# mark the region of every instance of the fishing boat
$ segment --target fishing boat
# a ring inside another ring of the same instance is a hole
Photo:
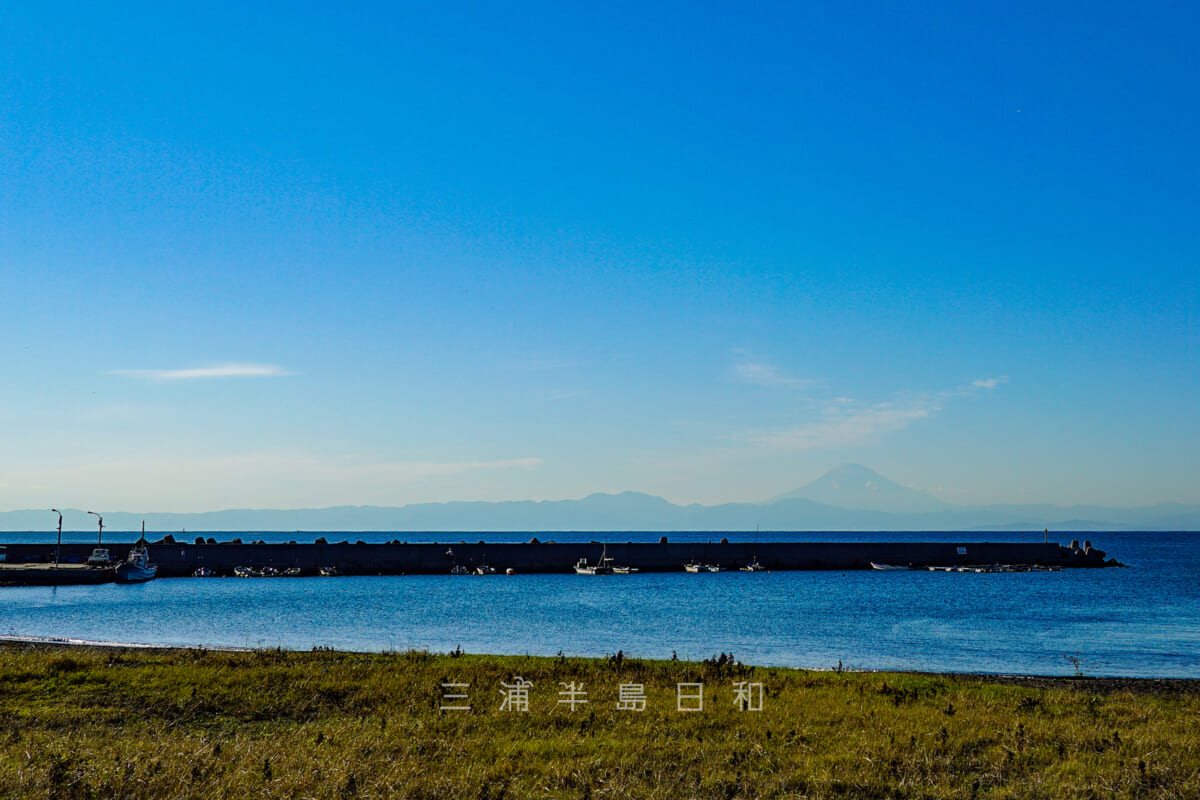
[[[758,572],[765,571],[765,567],[755,557],[751,562],[740,568],[740,571],[749,572]]]
[[[596,575],[613,574],[614,570],[611,566],[602,563],[592,564],[588,564],[586,557],[583,557],[574,566],[575,573],[582,575]]]
[[[698,573],[707,571],[706,565],[690,562],[684,564],[684,571],[691,573]]]
[[[871,561],[870,565],[874,570],[887,571],[908,571],[912,569],[912,567],[907,565],[894,565],[875,562]]]
[[[636,574],[640,571],[638,568],[627,566],[614,566],[613,569],[614,574]]]
[[[118,582],[143,582],[154,578],[157,571],[157,565],[151,563],[149,559],[149,553],[147,544],[143,538],[138,541],[130,551],[126,559],[116,566],[116,575]]]
[[[705,566],[705,571],[712,573],[718,573],[727,571],[727,568],[721,565],[709,564]]]
[[[201,566],[192,572],[193,577],[201,578],[212,577],[216,575],[216,572],[207,566]]]
[[[258,573],[254,568],[246,566],[236,566],[233,571],[236,577],[247,578],[258,576]]]
[[[596,564],[588,564],[586,557],[581,557],[574,567],[576,574],[587,575],[601,575],[614,574],[613,559],[607,556],[607,547],[605,542],[600,559]]]
[[[280,575],[280,571],[276,568],[272,566],[266,566],[261,569],[258,574],[262,577],[277,577]]]
[[[463,565],[459,565],[455,564],[450,570],[450,574],[455,575],[471,575],[471,570],[467,567]]]
[[[336,566],[328,565],[319,568],[319,573],[321,576],[332,577],[338,576],[340,573]]]
[[[474,574],[482,576],[498,574],[496,568],[486,564],[484,564],[477,567]]]
[[[283,570],[282,575],[284,577],[298,577],[302,575],[302,569],[299,567],[290,567]]]

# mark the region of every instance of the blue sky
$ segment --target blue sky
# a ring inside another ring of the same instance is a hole
[[[0,4],[0,510],[60,506],[152,511],[579,497],[594,491],[646,490],[680,503],[760,500],[793,489],[844,462],[858,462],[951,502],[1200,503],[1198,368],[1200,10],[1193,4],[921,4],[561,4],[361,3],[337,11],[311,4]]]

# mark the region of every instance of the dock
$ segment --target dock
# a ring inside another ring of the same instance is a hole
[[[91,567],[81,564],[61,564],[33,562],[22,564],[0,564],[0,586],[9,585],[88,585],[108,583],[116,580],[116,567]]]
[[[510,569],[518,574],[571,572],[580,558],[595,563],[605,551],[616,562],[643,572],[682,572],[684,563],[705,563],[735,571],[755,560],[767,570],[870,570],[872,562],[921,568],[994,564],[1070,568],[1116,567],[1117,563],[1087,542],[1066,546],[1051,542],[729,542],[671,542],[665,535],[656,542],[569,542],[541,541],[536,537],[521,543],[454,540],[441,541],[369,543],[351,540],[277,543],[226,541],[204,536],[185,543],[168,536],[149,544],[150,560],[158,566],[158,577],[184,577],[203,566],[220,575],[232,575],[235,567],[298,569],[302,575],[317,575],[322,567],[334,567],[339,575],[392,575],[449,574],[457,566],[469,571],[486,564],[502,573]],[[7,544],[7,564],[0,567],[0,583],[101,583],[112,579],[106,570],[88,570],[82,566],[93,546],[86,544],[62,544],[62,566],[53,570],[55,544]],[[115,562],[124,559],[133,544],[105,542]]]

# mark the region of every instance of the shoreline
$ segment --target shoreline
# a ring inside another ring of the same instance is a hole
[[[821,675],[894,676],[955,680],[1039,689],[1086,689],[1106,694],[1119,691],[1129,691],[1140,694],[1200,694],[1200,678],[1069,675],[1048,675],[1028,673],[1008,673],[817,668],[744,664],[745,668],[798,673],[813,673]],[[329,649],[295,650],[284,648],[255,648],[228,646],[184,645],[89,640],[73,637],[48,637],[11,635],[0,635],[0,648],[19,648],[54,649],[131,650],[164,653],[286,653],[301,655],[316,652],[332,656],[363,657],[386,659],[415,653],[436,658],[455,654],[424,651],[362,651]],[[559,661],[555,656],[472,653],[459,653],[477,659],[501,661],[512,659]],[[706,662],[627,657],[629,661],[651,664],[664,663],[699,666]],[[571,661],[603,663],[609,659],[593,656],[567,656]]]

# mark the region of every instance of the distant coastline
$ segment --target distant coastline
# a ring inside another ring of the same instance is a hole
[[[298,509],[235,509],[190,513],[102,511],[106,531],[137,531],[144,521],[148,530],[221,532],[270,531],[375,532],[679,532],[828,531],[857,532],[946,531],[1011,533],[1049,530],[1061,532],[1200,531],[1200,504],[1166,503],[1124,508],[1085,505],[1017,504],[953,505],[924,492],[898,484],[862,465],[848,464],[829,472],[797,490],[759,502],[679,505],[657,496],[631,491],[615,494],[598,493],[574,500],[422,503],[397,506],[353,505]],[[43,530],[56,521],[46,509],[0,512],[0,532]],[[85,511],[62,507],[64,531],[95,530],[96,518]]]
[[[1200,504],[1163,504],[1123,509],[1046,506],[964,506],[926,512],[896,512],[843,508],[802,499],[783,500],[767,504],[740,503],[711,506],[679,506],[657,497],[628,493],[559,501],[457,502],[400,506],[347,506],[315,509],[231,510],[191,513],[105,512],[105,532],[139,531],[144,520],[147,530],[223,532],[269,531],[374,532],[680,532],[721,531],[753,536],[756,527],[764,531],[902,532],[907,531],[998,533],[1038,532],[1047,527],[1053,532],[1200,532]],[[0,532],[53,531],[51,515],[45,510],[0,511]],[[84,511],[64,509],[64,532],[96,531]]]

